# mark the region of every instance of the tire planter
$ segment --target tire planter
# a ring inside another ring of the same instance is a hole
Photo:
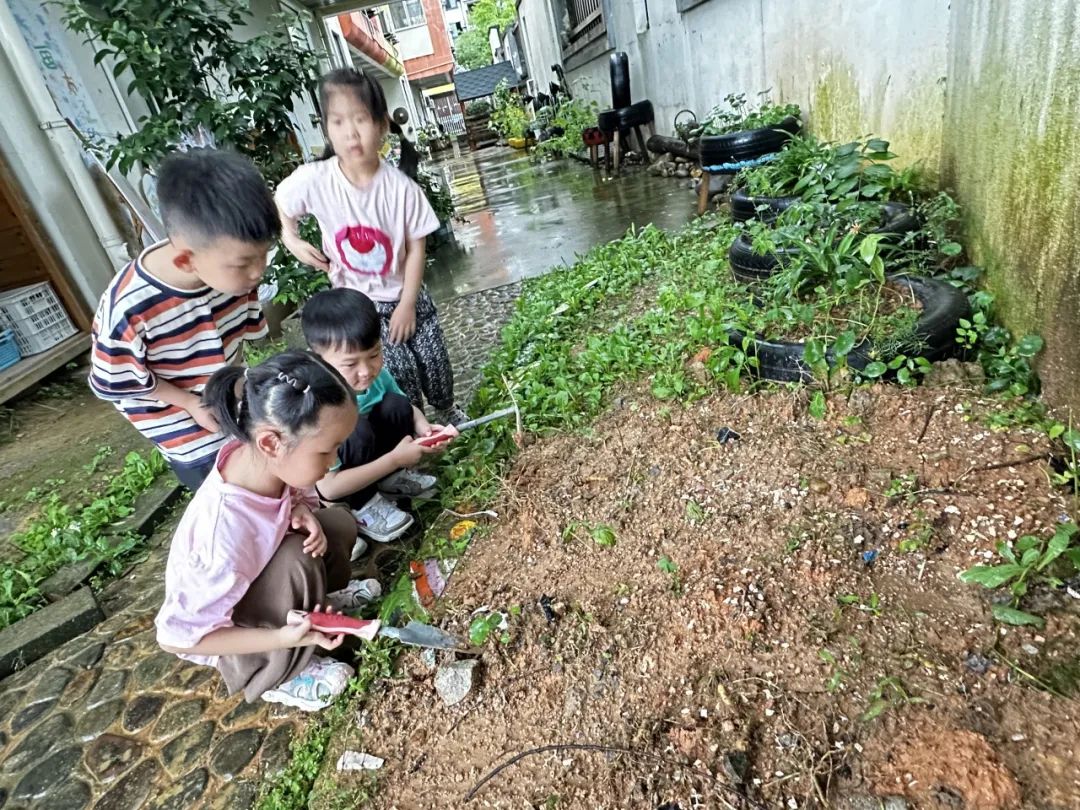
[[[897,275],[888,277],[890,282],[906,286],[920,302],[923,308],[915,328],[915,339],[921,348],[919,355],[931,361],[942,359],[954,354],[958,348],[955,341],[956,329],[959,319],[971,315],[967,297],[962,291],[939,279]],[[750,350],[758,360],[757,374],[760,378],[782,382],[811,382],[815,378],[804,360],[805,343],[799,342],[772,341],[755,338]],[[850,368],[861,370],[875,359],[888,363],[892,357],[873,357],[874,347],[870,341],[864,341],[847,354],[847,363]],[[736,330],[728,334],[732,343],[741,345],[746,335]],[[830,346],[825,355],[830,366],[835,366],[836,357]]]
[[[732,219],[736,221],[746,221],[756,219],[766,222],[772,222],[784,211],[793,204],[799,202],[802,198],[793,196],[787,197],[750,196],[741,189],[737,189],[730,198],[730,208]]]
[[[619,118],[617,110],[612,109],[603,111],[599,113],[597,127],[603,132],[610,135],[615,133],[619,128]]]
[[[610,83],[611,81],[613,109],[619,109],[631,106],[631,89],[628,57],[625,52],[616,52],[610,55],[609,63]]]
[[[780,247],[775,252],[762,255],[754,252],[751,240],[744,234],[739,234],[729,249],[729,262],[733,276],[738,281],[745,284],[756,284],[764,281],[787,265],[789,261],[800,253],[798,246]]]
[[[654,110],[650,100],[644,100],[616,110],[618,123],[620,129],[628,129],[637,126],[648,124],[654,121]]]
[[[715,136],[703,135],[700,140],[700,162],[703,167],[715,166],[752,160],[779,151],[790,138],[801,131],[801,122],[793,117],[788,117],[774,127],[742,131]]]
[[[795,246],[779,248],[771,254],[760,255],[753,252],[751,240],[744,234],[740,234],[733,242],[729,250],[729,260],[733,275],[739,281],[745,283],[759,282],[782,269],[800,250]],[[870,232],[877,234],[883,234],[900,238],[919,227],[918,219],[906,204],[889,202],[882,204],[884,223]],[[753,198],[743,195],[743,200],[770,201],[778,202],[788,200],[787,206],[796,201],[796,198]],[[734,217],[735,195],[732,199],[732,209]]]

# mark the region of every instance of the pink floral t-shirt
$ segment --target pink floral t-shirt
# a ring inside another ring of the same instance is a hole
[[[231,612],[274,555],[290,527],[291,512],[295,505],[303,503],[316,510],[320,505],[314,489],[300,490],[285,486],[279,497],[266,497],[226,482],[219,471],[226,460],[241,444],[234,440],[220,449],[214,468],[189,503],[173,537],[165,573],[165,600],[155,620],[158,643],[172,647],[191,648],[211,632],[232,625]],[[183,655],[179,657],[216,667],[217,656]]]
[[[330,260],[330,279],[333,286],[359,290],[376,302],[399,301],[404,279],[404,259],[408,240],[423,238],[439,229],[438,219],[419,185],[402,172],[383,161],[370,184],[363,188],[357,187],[344,176],[337,156],[303,165],[278,185],[275,197],[280,210],[291,219],[311,214],[317,219],[322,233],[322,251]]]

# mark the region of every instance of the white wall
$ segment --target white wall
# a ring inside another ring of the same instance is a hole
[[[686,12],[677,11],[677,0],[647,0],[648,22],[643,0],[613,0],[608,25],[618,49],[628,52],[634,101],[649,98],[655,105],[658,131],[671,133],[676,112],[689,107],[701,117],[730,93],[745,92],[750,96],[771,87],[773,99],[801,104],[813,129],[825,138],[852,138],[873,132],[889,138],[903,157],[927,157],[935,169],[940,155],[949,22],[949,0],[859,0],[707,0]],[[605,108],[611,104],[608,52],[581,66],[566,71],[575,93],[596,100]],[[549,0],[523,0],[520,8],[529,28],[530,51],[543,49],[558,41],[549,28],[540,30],[546,15],[550,21]],[[542,59],[564,60],[549,53],[532,55],[535,68]]]
[[[529,78],[535,90],[547,93],[550,83],[558,79],[551,69],[552,65],[563,63],[555,19],[551,5],[551,0],[522,0],[518,9],[520,23],[523,29],[523,39],[526,43],[525,56],[529,64]]]
[[[401,61],[434,54],[435,50],[427,24],[394,31],[399,40],[398,45]]]

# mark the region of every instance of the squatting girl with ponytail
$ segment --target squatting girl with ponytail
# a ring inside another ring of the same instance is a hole
[[[242,690],[250,703],[260,698],[310,711],[326,707],[345,687],[353,672],[350,666],[314,655],[316,647],[333,651],[343,639],[313,631],[308,622],[289,624],[286,617],[290,610],[348,610],[380,595],[377,581],[349,581],[350,555],[358,532],[354,517],[343,508],[320,509],[314,486],[335,463],[339,445],[352,433],[358,417],[353,393],[338,373],[315,355],[302,351],[288,351],[247,370],[229,365],[214,373],[201,396],[230,440],[220,450],[213,469],[188,506],[173,538],[166,570],[165,600],[156,620],[158,644],[185,659],[217,667],[231,694]]]
[[[300,166],[278,186],[275,197],[281,215],[283,244],[301,262],[329,273],[332,286],[359,290],[375,303],[380,319],[384,358],[390,374],[414,404],[422,408],[424,398],[436,412],[439,424],[457,423],[467,418],[455,404],[452,368],[434,303],[423,285],[426,237],[439,228],[439,221],[419,185],[405,173],[380,159],[380,150],[391,126],[385,95],[377,82],[354,69],[339,69],[324,75],[319,85],[325,133],[330,146],[324,159]],[[322,233],[321,249],[304,241],[299,234],[299,220],[308,215],[316,217]],[[416,156],[409,141],[402,139],[401,168],[415,172]]]

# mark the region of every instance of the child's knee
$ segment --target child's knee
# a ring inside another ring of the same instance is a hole
[[[321,526],[327,538],[328,544],[333,543],[346,546],[351,550],[353,544],[357,536],[358,531],[356,519],[349,510],[339,507],[323,508],[316,513],[316,517]]]

